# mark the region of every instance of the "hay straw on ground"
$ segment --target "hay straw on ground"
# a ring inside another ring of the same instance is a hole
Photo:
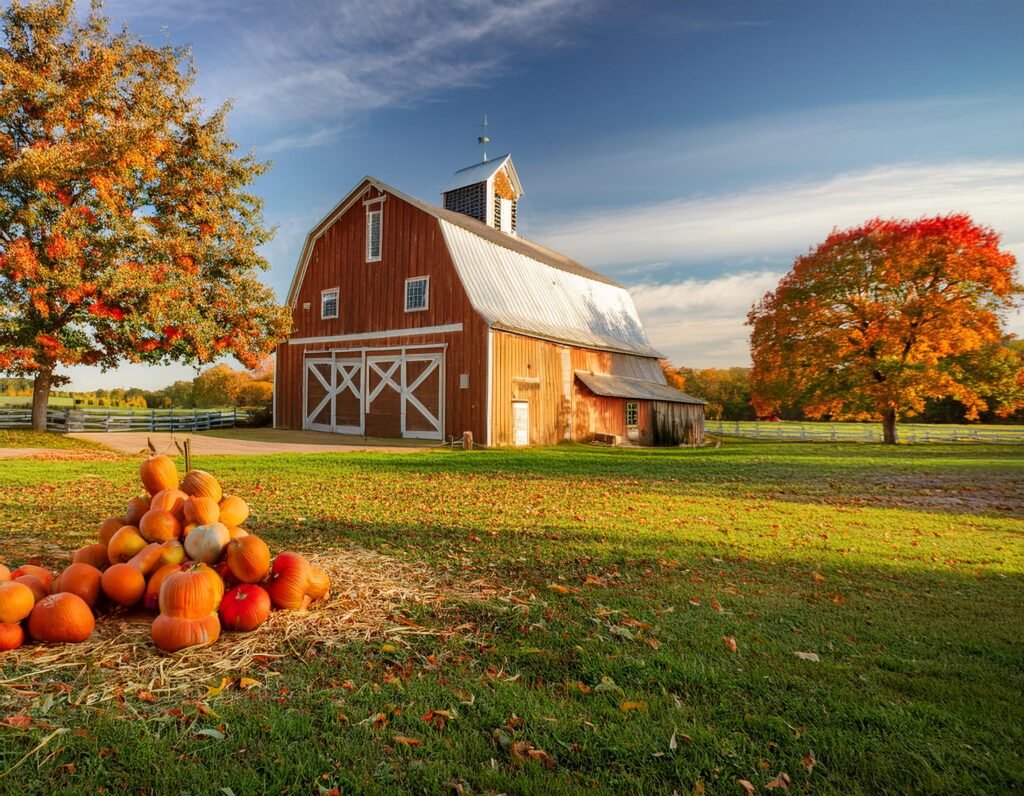
[[[51,680],[66,680],[69,673],[77,675],[66,690],[71,704],[94,705],[145,692],[147,701],[165,701],[218,677],[240,674],[278,658],[302,658],[312,646],[328,646],[354,640],[390,640],[399,644],[402,637],[417,635],[450,635],[453,631],[443,627],[430,628],[413,623],[401,614],[403,608],[416,605],[441,606],[444,602],[485,598],[492,593],[475,586],[454,586],[443,582],[427,566],[416,566],[369,551],[349,550],[329,555],[308,555],[310,562],[328,572],[333,586],[328,597],[305,612],[273,611],[265,624],[249,634],[223,633],[215,645],[171,654],[161,652],[152,644],[149,633],[153,616],[144,614],[101,616],[91,637],[76,645],[29,645],[4,655],[0,685],[9,697],[23,697]]]

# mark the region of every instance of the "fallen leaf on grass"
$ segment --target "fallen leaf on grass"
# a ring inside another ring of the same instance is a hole
[[[774,779],[765,785],[766,789],[777,789],[788,790],[791,779],[785,772],[780,772]]]
[[[7,717],[3,723],[13,727],[24,728],[31,726],[32,720],[29,715],[23,713],[19,713]]]
[[[549,584],[548,589],[555,591],[561,594],[570,594],[570,589],[564,586],[557,584]]]
[[[217,740],[224,740],[226,736],[224,733],[216,729],[210,728],[204,728],[192,733],[196,736],[207,737]]]
[[[256,687],[260,687],[260,682],[252,678],[241,677],[238,684],[240,689],[245,690]]]
[[[622,693],[622,689],[615,682],[611,677],[606,676],[602,676],[600,683],[592,689],[597,692],[616,691]]]
[[[224,690],[228,688],[231,682],[230,678],[225,677],[221,679],[219,686],[212,686],[208,687],[205,698],[208,698],[220,695]]]
[[[393,741],[396,743],[405,745],[411,747],[417,747],[421,745],[422,741],[418,739],[404,736],[393,736]]]
[[[724,613],[724,609],[717,599],[712,599],[710,602],[712,609],[719,613]]]
[[[813,572],[813,580],[820,583],[825,581],[825,577],[817,572]]]
[[[733,636],[723,636],[721,638],[725,645],[729,650],[729,651],[734,653],[738,651],[737,642]]]
[[[446,727],[447,721],[456,717],[455,711],[439,710],[432,709],[422,716],[421,720],[431,724],[435,729],[442,730]]]
[[[756,791],[755,787],[752,783],[747,780],[743,779],[736,780],[743,789],[744,793],[748,796],[752,796]]]
[[[555,761],[546,751],[539,749],[530,749],[528,753],[530,758],[541,763],[550,769],[555,767]]]
[[[628,713],[632,711],[637,711],[648,712],[648,705],[646,701],[625,701],[621,703],[620,708],[623,713]]]
[[[817,762],[813,752],[809,752],[808,754],[804,756],[802,761],[803,765],[809,773],[811,773],[816,763]]]
[[[136,693],[136,697],[141,701],[149,703],[153,703],[157,702],[157,696],[150,691],[146,690],[141,690]]]
[[[815,662],[820,662],[820,658],[818,654],[812,652],[808,652],[794,651],[794,655],[799,658],[806,661]]]

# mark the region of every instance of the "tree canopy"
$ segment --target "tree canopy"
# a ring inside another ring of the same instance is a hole
[[[227,105],[205,116],[200,98],[192,95],[195,71],[188,51],[170,46],[152,47],[126,31],[111,33],[97,3],[83,22],[76,19],[72,0],[47,0],[28,4],[13,2],[0,18],[0,371],[35,378],[34,424],[45,423],[46,399],[58,366],[81,364],[112,367],[123,361],[157,363],[180,359],[207,362],[229,353],[251,368],[289,331],[289,317],[257,275],[268,265],[257,249],[273,235],[262,218],[262,201],[248,190],[251,182],[268,167],[251,155],[239,156],[225,129]]]
[[[1014,281],[1015,257],[1001,248],[999,234],[961,214],[915,220],[874,220],[850,230],[837,231],[796,261],[792,269],[749,313],[752,355],[752,400],[759,415],[772,414],[783,403],[802,403],[808,416],[883,420],[886,442],[896,442],[895,423],[900,414],[921,412],[926,400],[953,397],[966,407],[969,420],[995,402],[1001,411],[1012,412],[1018,400],[1004,391],[985,389],[984,369],[976,365],[977,354],[1000,343],[1002,316],[1013,307],[1021,286]],[[1019,384],[1019,360],[1016,372],[999,376]]]

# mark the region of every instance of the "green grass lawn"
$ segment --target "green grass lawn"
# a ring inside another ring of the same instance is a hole
[[[63,434],[22,430],[0,429],[0,448],[22,448],[105,452],[112,453],[111,449],[97,443],[77,439]]]
[[[272,546],[317,552],[369,550],[432,569],[442,583],[491,585],[494,595],[441,607],[409,605],[401,618],[438,631],[436,635],[338,640],[334,646],[291,641],[277,658],[229,674],[255,678],[259,687],[206,696],[223,672],[198,674],[186,699],[154,703],[132,691],[103,704],[80,699],[111,673],[75,665],[29,676],[6,665],[0,678],[0,717],[28,716],[0,725],[0,792],[41,792],[342,793],[744,793],[741,779],[770,794],[785,773],[792,793],[1008,793],[1024,783],[1024,460],[1014,446],[786,445],[728,439],[719,449],[664,451],[563,446],[543,450],[219,457],[209,463],[229,491],[250,498],[255,516],[246,524]],[[6,564],[18,563],[35,551],[57,566],[55,546],[71,548],[89,541],[97,522],[137,488],[131,462],[17,460],[0,463],[0,511]]]

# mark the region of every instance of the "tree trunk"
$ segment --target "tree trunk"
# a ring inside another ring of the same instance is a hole
[[[34,380],[32,408],[32,430],[44,432],[47,430],[47,413],[48,401],[52,380],[52,370],[39,371]]]
[[[897,414],[896,410],[892,408],[887,408],[883,415],[883,440],[884,444],[897,444],[897,430],[896,428]]]

